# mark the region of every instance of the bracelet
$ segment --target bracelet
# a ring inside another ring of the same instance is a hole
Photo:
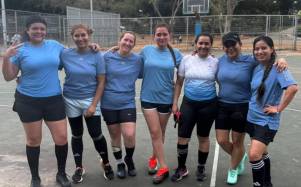
[[[280,113],[279,109],[279,105],[277,105],[277,110],[276,114],[279,114]]]

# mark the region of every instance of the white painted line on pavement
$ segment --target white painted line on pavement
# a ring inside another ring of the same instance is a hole
[[[7,105],[0,105],[0,107],[11,107],[13,106]]]
[[[301,112],[301,110],[290,108],[286,108],[285,110],[293,111],[297,112]]]
[[[217,167],[218,163],[219,151],[219,143],[218,145],[217,141],[215,141],[215,150],[213,163],[212,172],[211,176],[210,187],[215,187],[216,185],[216,179]]]
[[[0,94],[14,94],[16,92],[12,92],[8,91],[9,92],[0,92]]]

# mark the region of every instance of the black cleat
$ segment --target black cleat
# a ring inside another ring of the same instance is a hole
[[[68,179],[66,173],[57,173],[56,178],[56,182],[62,186],[60,187],[71,187],[71,183]]]
[[[125,164],[123,163],[121,163],[117,165],[117,173],[116,173],[118,178],[123,179],[127,176],[126,175]]]
[[[197,181],[203,181],[207,179],[207,177],[205,173],[205,167],[203,166],[198,166],[196,173],[196,177]]]
[[[40,177],[36,177],[38,178],[32,178],[30,187],[41,187],[41,181]]]
[[[124,160],[127,166],[128,170],[128,175],[133,177],[134,176],[138,175],[137,174],[134,163],[132,158],[125,157]]]

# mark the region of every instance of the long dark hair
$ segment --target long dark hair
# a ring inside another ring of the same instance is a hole
[[[275,49],[274,51],[271,55],[271,57],[268,63],[265,67],[263,78],[262,78],[260,86],[258,87],[257,94],[257,98],[256,98],[258,102],[261,102],[263,95],[264,97],[265,91],[265,85],[264,83],[266,79],[267,79],[270,72],[272,68],[276,58],[276,54]],[[274,45],[273,41],[270,37],[266,36],[260,36],[256,38],[253,43],[253,53],[254,55],[255,46],[257,42],[262,41],[266,43],[269,47],[274,49]],[[255,55],[254,56],[255,58]]]
[[[43,17],[37,15],[33,15],[33,16],[28,17],[26,21],[26,30],[23,32],[22,39],[23,42],[29,41],[29,38],[30,40],[28,33],[27,35],[27,31],[33,23],[41,23],[45,25],[47,28],[47,23],[44,18],[41,18]]]

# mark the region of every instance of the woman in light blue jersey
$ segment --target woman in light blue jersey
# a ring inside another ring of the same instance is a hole
[[[216,137],[219,144],[231,157],[230,169],[228,170],[227,183],[236,185],[238,177],[244,170],[244,163],[247,157],[244,147],[245,127],[248,108],[248,103],[251,95],[250,86],[253,71],[257,64],[258,64],[252,55],[247,55],[241,54],[241,46],[242,44],[238,33],[231,32],[223,36],[222,40],[225,53],[219,60],[217,76],[217,80],[219,87],[218,97],[219,101],[219,109],[215,125],[216,131]],[[286,68],[287,64],[285,60],[278,60],[277,68],[280,69]]]
[[[197,128],[197,136],[199,141],[198,148],[198,163],[196,173],[196,177],[198,181],[204,181],[206,178],[205,169],[205,165],[208,157],[210,144],[209,136],[211,128],[217,114],[217,97],[216,93],[215,80],[218,64],[218,59],[210,55],[210,50],[212,46],[213,40],[212,36],[207,33],[202,33],[195,38],[195,45],[197,53],[196,55],[188,55],[184,57],[179,67],[175,90],[172,110],[174,114],[178,114],[178,101],[183,84],[184,82],[184,95],[180,110],[179,118],[177,151],[178,165],[174,175],[172,176],[171,180],[175,182],[181,180],[188,175],[189,172],[186,166],[186,159],[188,155],[188,144],[190,140],[194,126]]]
[[[101,161],[104,171],[104,177],[109,180],[113,179],[114,175],[113,171],[109,163],[107,147],[107,143],[105,138],[102,133],[101,124],[100,100],[103,94],[106,74],[105,65],[102,55],[98,52],[92,51],[89,46],[90,42],[90,38],[93,31],[86,26],[81,24],[73,26],[71,30],[71,36],[76,46],[76,48],[65,49],[61,55],[61,64],[64,69],[66,75],[65,79],[63,92],[66,112],[70,125],[72,133],[71,144],[76,168],[72,177],[73,183],[79,183],[83,181],[83,177],[85,170],[82,164],[83,150],[83,118],[85,119],[88,131],[93,141],[96,150],[101,157]]]
[[[293,78],[290,72],[286,70],[280,73],[276,69],[273,65],[276,57],[273,41],[269,36],[260,36],[254,40],[253,47],[253,52],[256,59],[259,63],[253,73],[251,85],[251,98],[249,104],[249,109],[247,117],[247,121],[246,132],[251,136],[251,144],[249,150],[249,159],[252,167],[253,179],[253,187],[272,187],[270,171],[270,156],[267,150],[269,143],[272,142],[279,128],[280,122],[280,114],[289,104],[293,99],[298,89],[297,83]]]
[[[132,52],[136,41],[136,37],[134,33],[126,30],[120,37],[117,51],[109,51],[104,55],[104,59],[106,67],[106,82],[101,103],[101,110],[110,134],[113,154],[117,162],[117,177],[124,179],[126,176],[126,170],[125,166],[127,166],[127,174],[130,176],[136,176],[136,171],[133,158],[135,147],[136,121],[135,87],[135,83],[141,73],[143,65],[140,56]],[[123,139],[126,154],[123,161],[122,152],[121,135]]]
[[[65,117],[65,112],[58,73],[58,69],[60,62],[59,56],[64,47],[59,43],[53,40],[45,40],[47,25],[44,19],[38,16],[32,16],[27,19],[26,24],[26,39],[22,46],[14,44],[7,49],[3,57],[3,64],[2,71],[6,81],[14,80],[20,71],[21,73],[15,95],[15,100],[13,110],[17,112],[23,125],[26,136],[26,151],[28,162],[32,177],[31,184],[32,187],[41,187],[41,180],[39,174],[39,165],[40,145],[42,138],[42,125],[43,119],[50,131],[55,145],[55,154],[57,159],[58,169],[56,180],[61,186],[66,187],[72,186],[65,174],[65,168],[68,150],[67,135],[67,123]]]
[[[154,38],[156,44],[155,46],[151,45],[145,46],[140,53],[144,62],[143,75],[143,79],[141,91],[141,104],[144,116],[148,126],[151,137],[153,149],[153,155],[150,157],[148,165],[150,174],[155,174],[152,181],[156,184],[163,182],[169,176],[169,170],[165,161],[164,150],[163,146],[166,126],[170,115],[173,101],[174,83],[174,71],[176,66],[178,66],[182,58],[181,53],[176,49],[172,49],[169,44],[171,37],[171,32],[169,26],[165,24],[160,24],[155,27]],[[159,161],[160,168],[157,167]]]

